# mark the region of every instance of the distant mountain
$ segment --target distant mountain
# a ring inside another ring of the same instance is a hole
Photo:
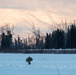
[[[52,31],[57,28],[62,28],[65,26],[57,24],[58,23],[62,23],[66,20],[64,19],[68,19],[68,20],[70,19],[66,16],[61,15],[51,11],[49,12],[50,11],[36,10],[37,11],[33,10],[25,10],[11,9],[0,9],[0,25],[3,25],[7,23],[10,23],[10,25],[14,25],[15,26],[15,30],[14,30],[17,34],[28,33],[32,32],[33,25],[36,29],[40,29],[42,31],[40,32],[44,32],[43,33]]]

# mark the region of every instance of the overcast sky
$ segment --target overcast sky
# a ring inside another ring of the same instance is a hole
[[[76,6],[76,0],[0,0],[0,7],[3,8],[12,8],[25,9],[38,9],[42,8],[55,7],[59,7],[61,8],[67,6],[65,7],[71,6],[69,7],[74,7],[75,4]],[[60,7],[61,5],[63,7]],[[75,8],[76,8],[76,7],[75,6]]]
[[[13,9],[11,8],[16,9],[18,9],[23,10],[21,9],[30,10],[43,10],[52,11],[57,13],[58,12],[60,14],[64,14],[64,15],[68,13],[71,15],[75,16],[76,14],[76,0],[0,0],[0,8],[8,8]]]

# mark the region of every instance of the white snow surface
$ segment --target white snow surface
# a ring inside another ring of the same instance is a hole
[[[3,53],[3,55],[1,52],[0,57],[0,75],[76,75],[76,54],[7,54]],[[26,61],[26,58],[29,57],[29,56],[33,58],[33,62],[32,60],[31,65],[28,65]]]

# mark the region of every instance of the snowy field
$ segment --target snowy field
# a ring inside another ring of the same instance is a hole
[[[76,75],[76,55],[74,54],[0,54],[0,75]],[[31,65],[28,65],[26,61],[25,61],[28,56],[30,56],[34,59],[33,60]]]

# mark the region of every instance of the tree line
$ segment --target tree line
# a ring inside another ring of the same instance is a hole
[[[51,33],[46,33],[45,37],[44,35],[41,35],[40,30],[35,30],[37,31],[34,30],[33,32],[35,36],[36,37],[30,37],[23,39],[22,40],[20,36],[19,35],[16,39],[15,37],[13,42],[13,36],[12,38],[13,34],[12,34],[10,29],[6,30],[6,32],[2,32],[0,40],[1,40],[1,43],[0,52],[17,52],[23,50],[25,51],[27,49],[75,49],[76,47],[76,25],[75,24],[71,24],[66,30],[66,31],[61,29],[57,29],[55,30]]]

